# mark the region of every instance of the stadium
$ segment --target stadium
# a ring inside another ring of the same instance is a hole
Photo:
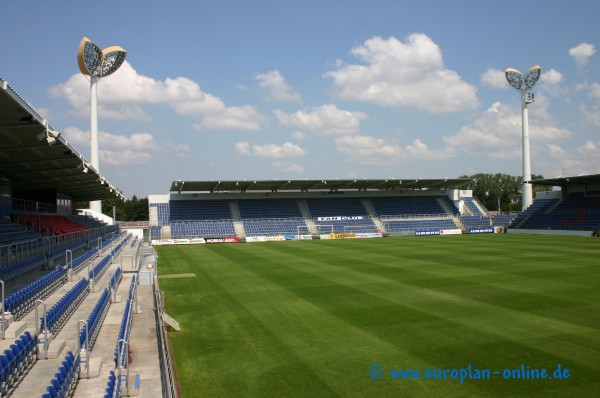
[[[594,396],[598,391],[600,325],[597,318],[600,246],[597,237],[600,226],[600,175],[573,176],[534,181],[553,190],[539,192],[532,205],[519,213],[499,214],[485,208],[467,187],[469,179],[393,179],[172,181],[167,194],[149,195],[149,222],[129,224],[72,208],[74,202],[107,200],[123,194],[4,80],[0,79],[0,210],[0,276],[2,291],[1,396],[79,397],[358,396]]]

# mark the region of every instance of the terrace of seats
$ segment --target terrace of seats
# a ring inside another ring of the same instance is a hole
[[[427,215],[445,214],[447,213],[437,200],[446,198],[445,204],[451,209],[454,214],[458,213],[456,207],[448,197],[434,196],[415,196],[411,197],[405,196],[397,197],[377,197],[369,198],[378,215],[383,216],[412,216]]]
[[[0,245],[5,245],[12,244],[24,241],[39,239],[42,235],[37,231],[28,229],[24,226],[18,223],[0,223]]]
[[[459,218],[461,222],[467,229],[476,228],[484,228],[488,227],[488,228],[492,226],[492,221],[490,217],[485,217],[482,215],[478,215],[474,216],[460,216]]]
[[[307,227],[299,208],[297,200],[293,199],[270,199],[266,200],[252,199],[236,200],[236,202],[246,235],[251,236],[290,235],[296,235],[298,232],[298,227]]]
[[[212,237],[235,236],[235,230],[231,215],[228,201],[218,200],[205,201],[193,200],[174,200],[169,202],[169,210],[171,225],[171,237],[177,239],[181,238],[200,237]],[[159,219],[164,216],[159,211]]]
[[[83,231],[89,229],[60,215],[44,214],[23,214],[17,216],[17,221],[32,230],[38,231],[45,236],[61,235],[76,232]]]
[[[413,230],[424,231],[431,231],[442,230],[457,229],[456,225],[452,219],[448,218],[444,219],[418,219],[396,220],[383,221],[388,232],[415,231]]]
[[[226,220],[232,218],[230,212],[228,201],[220,200],[173,200],[169,202],[169,207],[170,221],[190,221],[194,220],[198,221],[213,220]]]
[[[482,216],[484,215],[479,208],[472,197],[463,197],[464,202],[469,210],[471,212],[472,216]]]
[[[131,376],[129,385],[131,393],[146,397],[162,397],[156,333],[152,332],[156,325],[153,311],[137,311],[145,306],[151,309],[154,305],[153,286],[138,286],[135,304],[130,301],[132,274],[121,275],[118,259],[121,250],[136,251],[139,247],[126,244],[126,236],[113,236],[120,241],[109,242],[113,234],[104,236],[107,243],[101,253],[93,249],[94,255],[86,260],[91,262],[87,269],[84,262],[74,267],[74,277],[67,279],[67,270],[61,267],[51,272],[40,270],[25,279],[7,285],[8,297],[13,297],[18,287],[37,292],[32,298],[42,299],[46,306],[37,305],[41,315],[48,311],[40,320],[35,318],[35,306],[19,304],[21,309],[20,319],[12,324],[6,331],[6,340],[0,340],[0,352],[2,380],[2,396],[25,396],[44,397],[65,396],[76,397],[104,396],[111,372],[117,376],[129,369]],[[114,351],[119,338],[129,342],[128,369],[122,370],[123,365],[115,367]],[[78,347],[81,343],[75,336],[84,333],[79,320],[87,320],[90,339],[93,343],[85,354],[80,354]],[[134,380],[136,373],[142,382],[142,393],[135,390]],[[46,338],[45,329],[50,332],[47,352],[42,343]],[[95,288],[90,292],[88,280],[93,274]],[[119,333],[119,325],[127,325],[127,333]],[[89,356],[90,374],[88,379],[85,364]],[[113,397],[125,396],[125,390],[119,395],[113,387]],[[14,311],[14,303],[7,306],[7,310]],[[105,287],[112,286],[114,293]]]
[[[600,228],[600,197],[594,196],[586,196],[582,193],[571,193],[560,201],[554,200],[545,200],[541,201],[537,200],[526,210],[527,216],[524,216],[523,220],[517,220],[513,221],[512,225],[522,229],[546,229],[569,230],[596,230]]]
[[[211,237],[218,237],[235,236],[235,229],[232,220],[209,220],[205,221],[197,221],[175,222],[171,223],[171,237],[175,239],[188,238]]]
[[[310,198],[306,200],[307,207],[311,215],[316,226],[332,226],[333,232],[340,233],[347,232],[348,228],[355,231],[378,231],[375,225],[363,203],[361,198]],[[325,230],[321,227],[321,232],[332,232]],[[344,219],[335,220],[336,216]]]
[[[444,195],[433,196],[419,195],[420,196],[372,197],[367,198],[355,197],[339,197],[296,199],[268,198],[257,199],[217,200],[172,200],[168,205],[163,203],[149,204],[157,209],[158,220],[165,219],[170,215],[170,237],[175,239],[186,238],[240,236],[241,232],[235,228],[234,221],[239,221],[246,236],[295,235],[309,230],[308,222],[314,223],[317,233],[357,231],[365,232],[369,231],[393,231],[413,229],[427,230],[434,229],[454,229],[458,228],[451,218],[459,212],[454,202]],[[158,226],[151,226],[150,231],[151,239],[160,239],[162,231],[160,221]],[[306,204],[304,214],[301,206]],[[380,218],[383,222],[379,223],[375,218]]]

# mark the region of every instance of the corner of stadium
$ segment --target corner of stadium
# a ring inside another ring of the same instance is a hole
[[[207,269],[162,273],[162,261],[171,261],[170,255],[197,246],[207,256],[241,256],[258,268],[251,270],[230,269],[238,275],[222,274],[223,278],[235,277],[240,289],[247,288],[239,280],[256,278],[287,300],[289,312],[310,302],[312,313],[331,312],[326,321],[341,327],[341,319],[367,336],[369,329],[345,310],[309,297],[320,285],[316,272],[281,264],[280,275],[260,269],[262,259],[253,260],[250,246],[272,251],[267,255],[275,257],[285,250],[311,251],[315,262],[338,242],[347,245],[389,241],[397,247],[419,245],[415,261],[440,242],[451,247],[471,239],[499,242],[504,238],[521,239],[528,254],[536,254],[526,244],[530,237],[548,235],[555,238],[554,245],[572,245],[571,239],[590,240],[600,231],[600,174],[536,180],[534,184],[553,188],[540,193],[525,211],[506,214],[487,210],[468,187],[470,179],[353,179],[178,181],[165,182],[165,192],[149,196],[149,221],[134,223],[121,222],[88,209],[73,209],[74,202],[119,199],[124,195],[48,122],[7,82],[0,78],[0,277],[2,291],[1,396],[102,396],[183,397],[179,378],[191,377],[181,351],[173,351],[171,341],[189,332],[188,313],[174,314],[169,308],[186,307],[185,296],[165,293],[162,284],[191,283],[202,273],[210,278]],[[335,380],[320,385],[325,376],[306,379],[296,396],[387,395],[393,387],[380,391],[370,363],[351,358],[348,367],[364,366],[365,386],[353,393]],[[273,390],[212,388],[197,396],[290,395],[283,385],[294,385],[294,375],[273,371],[273,377],[263,376]],[[437,269],[394,283],[421,284],[429,298],[458,300],[450,288],[435,289]],[[373,273],[351,269],[347,277],[368,279],[375,292],[361,294],[361,302],[373,299],[382,309],[391,306]],[[567,336],[580,326],[590,338],[598,335],[589,320],[557,325],[545,338]],[[270,337],[273,349],[289,356],[290,373],[305,362],[276,335]],[[336,280],[337,292],[347,298],[358,294],[351,280]],[[236,330],[235,322],[251,322],[246,303],[236,305],[240,312],[229,327]],[[568,289],[569,274],[550,280],[553,290]],[[213,335],[190,349],[190,353],[219,342]],[[437,255],[460,263],[461,254],[450,250]],[[412,381],[402,388],[414,388],[414,395],[424,396],[423,388]],[[407,319],[425,317],[417,308],[403,314]],[[395,378],[391,366],[407,366],[388,360],[383,369]],[[384,256],[383,247],[369,246],[373,257]],[[431,309],[426,322],[439,323],[439,315]],[[560,309],[570,306],[566,297],[554,302]],[[448,347],[437,347],[438,351],[451,350],[456,341],[448,336]],[[566,353],[563,362],[578,363],[579,358]],[[420,331],[410,330],[405,340],[413,342]],[[243,254],[223,251],[231,246],[243,248]],[[398,270],[378,268],[380,278]],[[586,251],[588,257],[598,254],[599,240],[593,239],[596,252]],[[532,316],[542,325],[545,314],[538,312]],[[423,352],[415,347],[411,352],[415,361]],[[326,271],[334,273],[339,264],[331,262]],[[539,357],[553,355],[536,346]],[[248,337],[247,345],[257,344],[258,337]],[[300,352],[306,342],[294,341]],[[481,326],[480,333],[495,333]],[[380,330],[369,337],[384,337]],[[370,318],[368,326],[380,325]],[[488,277],[500,278],[495,270]],[[174,247],[178,252],[160,251]],[[299,284],[290,287],[283,280]],[[365,268],[371,263],[360,259]],[[491,303],[488,311],[497,310]]]

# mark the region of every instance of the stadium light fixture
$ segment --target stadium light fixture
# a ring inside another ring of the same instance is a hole
[[[125,59],[127,52],[118,46],[112,46],[102,50],[93,43],[85,36],[80,43],[78,51],[78,63],[81,73],[90,77],[90,157],[91,165],[99,172],[98,125],[97,108],[97,84],[100,78],[111,75],[121,66]],[[101,201],[90,201],[90,209],[101,213]]]
[[[522,116],[522,151],[523,165],[522,210],[527,209],[533,202],[533,195],[531,182],[531,166],[528,123],[528,116],[527,105],[534,102],[534,95],[530,92],[540,77],[541,69],[538,64],[528,70],[524,75],[518,70],[511,68],[506,68],[505,75],[508,83],[521,94]]]
[[[49,129],[47,129],[42,132],[37,134],[36,138],[40,141],[45,139],[48,145],[52,145],[56,143],[56,139],[61,134],[57,132]]]

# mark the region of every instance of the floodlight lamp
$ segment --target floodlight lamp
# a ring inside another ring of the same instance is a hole
[[[52,137],[53,136],[48,135],[46,138],[48,145],[52,145],[56,143],[56,138]]]
[[[82,73],[89,76],[99,78],[112,74],[121,66],[125,59],[127,53],[119,46],[112,46],[102,50],[98,47],[85,36],[80,43],[78,54],[78,63]]]
[[[513,68],[506,68],[505,75],[507,80],[509,84],[517,90],[521,92],[525,92],[530,90],[535,85],[539,78],[541,73],[541,68],[538,64],[528,70],[524,77],[521,72]]]
[[[538,81],[541,74],[541,69],[539,65],[536,65],[528,70],[525,75],[525,86],[527,90],[530,90],[536,83]]]
[[[89,169],[89,164],[85,163],[83,163],[82,172],[84,173],[88,173]]]

